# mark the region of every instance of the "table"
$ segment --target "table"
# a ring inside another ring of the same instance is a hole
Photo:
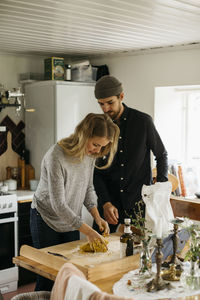
[[[186,199],[182,197],[178,197],[172,196],[170,200],[171,202],[175,217],[176,216],[185,216],[195,220],[200,220],[200,199]],[[39,263],[29,258],[21,255],[13,258],[13,262],[18,265],[35,273],[43,276],[54,281],[57,275],[58,271],[56,269],[46,265],[42,263]],[[119,280],[126,272],[122,272],[115,275],[98,280],[92,283],[97,285],[102,291],[112,294],[112,288],[113,284]],[[194,296],[179,298],[176,299],[183,300],[200,300],[200,295]],[[53,247],[55,253],[58,246],[59,250],[60,245],[58,245]],[[48,247],[51,252],[52,247]]]
[[[69,262],[74,264],[85,274],[86,278],[92,282],[98,281],[99,279],[103,280],[109,276],[114,276],[122,272],[122,274],[139,267],[139,253],[131,257],[126,257],[120,260],[119,246],[119,239],[120,233],[115,233],[110,235],[109,240],[109,249],[107,253],[84,254],[80,253],[79,250],[80,245],[86,242],[86,240],[75,241],[71,242],[44,248],[40,249],[36,249],[32,247],[25,245],[20,248],[20,256],[13,258],[13,262],[18,265],[31,271],[41,275],[52,280],[55,280],[57,273],[61,267],[65,262]],[[49,254],[50,252],[58,253],[68,258],[68,261],[63,258]]]
[[[33,272],[43,276],[54,281],[55,281],[59,268],[59,263],[61,263],[62,258],[58,258],[58,265],[55,267],[50,267],[50,265],[47,266],[45,263],[38,262],[29,258],[22,255],[13,258],[13,262],[19,266],[20,266]],[[112,294],[112,290],[113,284],[119,280],[126,272],[122,272],[108,277],[102,278],[98,280],[92,282],[99,287],[102,291]],[[59,250],[63,244],[59,245],[41,249],[39,250],[46,250],[55,251],[53,252],[59,251]],[[195,296],[179,298],[177,296],[177,299],[182,300],[200,300],[200,295],[196,296]]]
[[[171,195],[170,200],[175,217],[187,217],[193,220],[200,221],[200,199],[196,198],[192,199],[188,199],[183,197],[172,196]]]

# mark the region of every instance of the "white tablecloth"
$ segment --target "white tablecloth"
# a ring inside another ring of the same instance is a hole
[[[132,298],[136,300],[148,300],[168,298],[176,298],[194,295],[200,294],[200,289],[195,291],[189,291],[184,288],[181,284],[180,281],[176,282],[174,282],[170,281],[170,282],[173,287],[171,290],[165,289],[160,291],[152,292],[146,292],[146,288],[145,287],[146,283],[152,280],[155,276],[155,265],[153,268],[153,274],[152,278],[145,279],[141,279],[141,276],[139,276],[138,269],[133,271],[131,271],[124,275],[119,281],[114,284],[113,288],[113,292],[114,294],[119,296]],[[127,285],[128,280],[131,280],[131,285]]]

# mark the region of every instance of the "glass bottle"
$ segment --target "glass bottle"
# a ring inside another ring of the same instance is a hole
[[[11,170],[11,178],[15,180],[17,180],[17,186],[19,189],[20,185],[20,179],[19,168],[17,167],[12,167]]]
[[[133,255],[133,242],[134,244],[133,235],[131,229],[131,219],[127,219],[129,218],[125,219],[124,220],[124,232],[120,237],[120,258],[124,258],[122,257]]]
[[[67,81],[71,81],[71,66],[72,65],[68,64],[64,66],[66,67],[65,74],[65,80]]]

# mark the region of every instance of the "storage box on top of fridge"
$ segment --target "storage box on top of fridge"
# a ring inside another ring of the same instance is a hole
[[[64,62],[64,58],[56,57],[51,57],[44,60],[45,76],[45,80],[64,80],[65,67]]]

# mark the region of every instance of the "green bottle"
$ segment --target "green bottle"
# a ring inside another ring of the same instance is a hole
[[[133,255],[134,247],[133,248],[134,243],[133,236],[131,229],[131,219],[127,218],[125,219],[124,220],[124,232],[120,237],[120,258],[124,258],[122,257]]]

